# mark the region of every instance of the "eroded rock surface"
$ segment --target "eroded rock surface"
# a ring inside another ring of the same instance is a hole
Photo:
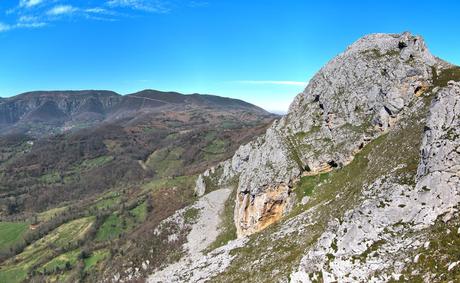
[[[265,135],[239,149],[231,160],[224,164],[223,182],[231,176],[239,175],[239,181],[235,221],[240,236],[251,234],[265,228],[266,212],[274,213],[266,207],[273,203],[283,203],[283,208],[289,201],[290,189],[300,176],[322,172],[346,165],[353,159],[354,154],[366,144],[384,132],[396,122],[400,113],[430,85],[437,61],[429,52],[422,38],[406,33],[398,35],[375,34],[364,37],[348,47],[346,51],[334,58],[313,77],[304,92],[298,95],[290,107],[288,115],[273,124],[267,131]],[[284,187],[284,199],[270,197],[272,189]],[[277,208],[276,218],[280,218],[290,210]],[[261,201],[268,205],[259,205]]]
[[[448,77],[460,81],[460,69],[432,56],[428,51],[422,38],[406,33],[396,35],[376,34],[363,37],[331,61],[315,75],[305,90],[295,98],[287,115],[274,123],[263,136],[248,144],[240,147],[232,158],[205,172],[197,181],[197,193],[213,190],[208,184],[223,187],[236,181],[237,193],[235,201],[234,220],[239,238],[180,268],[175,267],[174,280],[180,282],[316,282],[383,282],[410,278],[425,282],[446,282],[445,278],[460,278],[456,248],[449,255],[441,254],[445,267],[426,261],[426,254],[432,253],[433,231],[438,235],[451,237],[441,245],[456,245],[451,235],[458,235],[460,192],[460,82],[448,82]],[[440,221],[454,226],[447,228],[434,228]],[[276,222],[282,222],[270,229],[265,228]]]
[[[392,175],[383,176],[364,190],[361,204],[350,209],[344,216],[344,221],[331,220],[328,230],[323,233],[315,247],[309,251],[302,260],[298,271],[293,273],[291,277],[292,282],[310,282],[319,275],[327,282],[337,281],[342,282],[379,282],[397,279],[405,264],[403,255],[422,246],[425,242],[419,236],[406,236],[431,226],[439,216],[445,222],[450,220],[457,211],[460,200],[460,83],[452,83],[448,87],[439,91],[430,108],[421,147],[421,159],[414,185],[401,184],[394,180]],[[392,273],[384,272],[391,269]]]

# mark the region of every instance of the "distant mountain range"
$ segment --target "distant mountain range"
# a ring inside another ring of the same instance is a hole
[[[230,111],[246,111],[264,116],[272,115],[260,108],[244,101],[216,96],[195,94],[186,95],[175,92],[165,92],[153,90],[145,90],[123,96],[113,91],[99,90],[84,90],[82,91],[37,91],[24,93],[10,98],[1,98],[0,103],[0,129],[3,134],[14,133],[27,133],[33,136],[40,136],[65,131],[73,128],[86,127],[102,122],[111,122],[121,119],[133,119],[143,115],[168,111],[180,111],[203,108]]]

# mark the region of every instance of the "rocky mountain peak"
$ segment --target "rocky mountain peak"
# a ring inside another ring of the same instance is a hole
[[[264,135],[238,149],[232,158],[206,171],[197,178],[195,194],[205,199],[221,190],[231,188],[236,191],[225,206],[221,206],[223,236],[229,237],[229,231],[236,230],[235,240],[222,243],[220,235],[215,241],[222,244],[205,255],[189,252],[178,262],[158,270],[149,278],[149,282],[177,281],[214,282],[353,282],[457,282],[459,277],[458,245],[460,230],[460,174],[460,69],[431,55],[422,38],[408,33],[396,34],[373,34],[361,38],[324,66],[310,81],[305,90],[296,97],[287,115],[274,122]]]
[[[351,45],[343,52],[329,62],[312,78],[304,91],[297,96],[291,105],[288,114],[270,127],[264,136],[240,148],[232,159],[221,165],[224,170],[219,182],[223,183],[237,175],[239,180],[235,223],[240,236],[254,233],[281,219],[293,207],[292,188],[301,176],[314,175],[340,168],[351,162],[356,154],[367,144],[393,127],[402,116],[407,108],[421,97],[433,85],[433,74],[440,66],[437,59],[429,52],[422,38],[406,32],[401,34],[373,34],[365,36]]]
[[[428,50],[424,40],[421,36],[414,35],[408,32],[405,32],[400,34],[391,34],[379,33],[367,35],[359,39],[348,47],[344,53],[347,54],[366,52],[369,50],[377,50],[382,54],[390,52],[400,52],[400,57],[404,60],[408,60],[411,56],[416,57],[429,64],[437,64],[435,59]]]

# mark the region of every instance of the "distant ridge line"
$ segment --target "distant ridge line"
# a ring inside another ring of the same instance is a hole
[[[133,97],[131,98],[145,99],[153,101],[162,102],[162,103],[171,104],[171,103],[166,101],[150,98],[138,96],[132,95],[127,95],[124,97],[128,98]]]

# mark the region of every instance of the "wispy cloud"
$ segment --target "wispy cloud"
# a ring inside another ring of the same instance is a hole
[[[106,2],[108,3],[107,4],[112,7],[122,7],[145,11],[149,12],[162,13],[166,13],[170,11],[170,8],[167,2],[159,0],[110,0]]]
[[[47,15],[56,16],[67,14],[71,14],[78,11],[78,9],[70,5],[59,5],[55,6],[46,12]]]
[[[38,28],[46,26],[46,23],[42,21],[41,20],[39,17],[35,16],[23,15],[25,16],[20,16],[16,25],[15,24],[15,28]]]
[[[21,7],[26,7],[28,8],[39,5],[40,4],[44,1],[42,0],[20,0],[19,5]]]
[[[307,82],[292,81],[282,81],[264,80],[242,80],[238,81],[234,81],[237,83],[246,84],[263,84],[268,85],[266,84],[273,85],[285,85],[302,86],[306,86],[307,84]]]
[[[94,6],[95,1],[59,0],[16,0],[16,2],[6,9],[3,15],[6,16],[3,20],[0,13],[0,32],[4,32],[21,28],[37,28],[47,26],[53,23],[55,24],[60,21],[64,21],[70,18],[75,22],[82,20],[115,21],[124,17],[130,17],[142,14],[151,13],[168,13],[179,6],[192,8],[206,6],[209,2],[198,0],[100,0],[98,5]]]
[[[2,32],[7,31],[11,29],[11,26],[7,24],[1,23],[0,24],[0,32]]]
[[[86,8],[84,11],[88,13],[99,14],[116,14],[112,11],[110,11],[106,9],[99,7],[95,7],[91,8]]]
[[[38,28],[42,27],[46,25],[46,23],[39,21],[39,19],[35,17],[29,16],[21,16],[15,24],[9,24],[1,23],[0,21],[0,32],[4,32],[20,28]]]

